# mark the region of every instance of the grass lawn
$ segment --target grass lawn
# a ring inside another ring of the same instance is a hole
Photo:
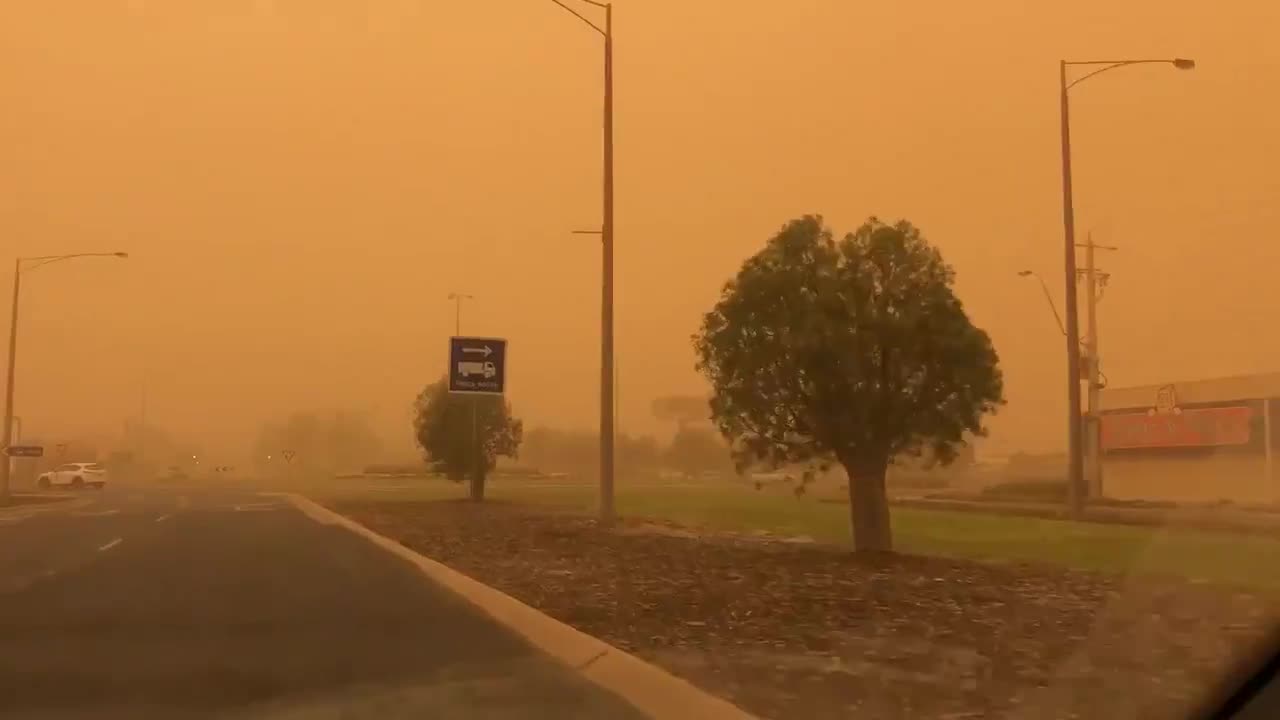
[[[1239,585],[1280,593],[1280,539],[1242,534],[1097,523],[1080,523],[1024,517],[926,509],[894,508],[893,521],[896,549],[906,553],[1007,562],[1016,561],[1047,563],[1111,573],[1169,574],[1209,583]],[[660,519],[713,530],[746,532],[757,531],[812,538],[823,543],[849,544],[849,516],[844,505],[716,482],[701,484],[619,483],[616,507],[622,515]],[[464,497],[465,487],[440,480],[326,481],[304,491],[318,499],[419,500]],[[487,497],[593,513],[597,495],[593,485],[498,479],[490,483]]]

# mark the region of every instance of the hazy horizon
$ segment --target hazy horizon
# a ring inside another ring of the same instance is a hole
[[[510,338],[509,398],[527,426],[594,429],[598,414],[599,242],[570,232],[599,226],[601,40],[547,0],[449,4],[402,0],[233,0],[184,4],[107,0],[74,4],[0,2],[0,234],[6,283],[13,256],[122,250],[129,261],[86,259],[23,275],[16,411],[32,434],[112,435],[145,404],[149,422],[227,453],[246,449],[262,423],[298,410],[341,408],[370,414],[391,450],[411,450],[410,409],[415,393],[442,373],[454,324],[453,290],[477,296],[463,310],[463,333]],[[968,7],[939,1],[911,7],[804,0],[788,4],[619,0],[617,4],[617,333],[622,431],[662,432],[649,407],[655,396],[705,393],[688,340],[724,283],[786,220],[819,213],[840,234],[871,216],[911,219],[956,268],[960,298],[1000,352],[1009,403],[991,422],[991,449],[1055,450],[1064,444],[1064,344],[1029,268],[1043,275],[1061,308],[1062,249],[1057,63],[1060,58],[1191,57],[1200,65],[1193,73],[1157,66],[1124,69],[1072,92],[1077,234],[1122,249],[1099,257],[1113,279],[1100,309],[1104,369],[1112,387],[1274,371],[1280,339],[1261,330],[1280,319],[1269,282],[1278,260],[1280,87],[1280,6],[1255,0],[1224,8],[1186,2],[1088,0],[1054,8],[1003,0]]]

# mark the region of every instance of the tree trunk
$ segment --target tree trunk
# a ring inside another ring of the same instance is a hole
[[[483,471],[478,470],[470,476],[470,500],[474,502],[481,502],[484,500],[485,480],[485,475]]]
[[[848,478],[850,515],[855,550],[859,552],[891,552],[893,548],[890,516],[886,488],[887,461],[868,463],[843,462]]]

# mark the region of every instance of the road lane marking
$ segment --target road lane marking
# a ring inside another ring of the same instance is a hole
[[[155,520],[156,524],[164,521],[171,517],[171,515],[167,514],[157,517]]]
[[[72,513],[74,515],[80,517],[102,517],[114,515],[120,513],[120,509],[107,509],[109,510],[93,511],[83,511]]]
[[[117,538],[99,548],[98,547],[99,552],[105,551],[110,549],[122,543],[124,539],[120,538]]]

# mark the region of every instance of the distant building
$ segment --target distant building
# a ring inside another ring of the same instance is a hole
[[[1243,504],[1280,504],[1280,479],[1276,472],[1274,455],[1280,443],[1280,373],[1273,373],[1122,388],[1105,388],[1101,393],[1101,442],[1103,450],[1103,494],[1107,497],[1127,499],[1157,499],[1190,502],[1230,501]]]

